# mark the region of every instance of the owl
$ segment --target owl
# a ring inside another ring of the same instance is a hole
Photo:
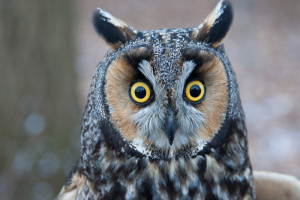
[[[296,179],[288,176],[262,172],[253,173],[248,152],[245,119],[235,75],[225,51],[222,42],[230,28],[233,17],[232,4],[227,0],[222,0],[205,20],[198,27],[182,29],[164,29],[149,31],[138,31],[102,9],[98,9],[93,16],[93,23],[97,31],[111,48],[96,69],[90,89],[82,126],[81,139],[81,156],[71,172],[57,199],[63,200],[96,199],[193,199],[213,200],[218,199],[229,200],[248,199],[275,199],[299,199],[300,190],[299,183]]]

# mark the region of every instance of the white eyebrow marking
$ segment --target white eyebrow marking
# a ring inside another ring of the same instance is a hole
[[[181,86],[180,87],[176,89],[179,91],[183,91],[183,88],[185,84],[186,80],[190,75],[194,69],[195,69],[196,65],[194,61],[187,61],[183,63],[183,71],[177,84],[177,86]]]

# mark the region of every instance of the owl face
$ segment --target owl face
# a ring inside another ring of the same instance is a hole
[[[220,45],[228,30],[232,20],[232,10],[228,1],[221,1],[216,8],[199,27],[187,29],[168,29],[152,31],[137,31],[123,22],[100,9],[94,14],[94,24],[97,31],[113,49],[107,54],[105,67],[100,63],[101,71],[105,76],[98,75],[101,80],[96,88],[103,96],[101,104],[105,104],[108,110],[108,118],[114,130],[106,134],[115,135],[124,141],[129,149],[154,158],[171,158],[182,155],[191,156],[196,154],[218,137],[229,112],[231,79],[227,74],[229,69],[228,64],[222,53],[223,49]]]

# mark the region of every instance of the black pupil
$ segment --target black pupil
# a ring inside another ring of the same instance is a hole
[[[201,92],[201,89],[199,85],[193,85],[192,87],[191,85],[190,91],[190,95],[195,98],[199,96]]]
[[[137,98],[142,99],[146,96],[146,89],[144,87],[140,86],[138,86],[135,90],[135,94]]]

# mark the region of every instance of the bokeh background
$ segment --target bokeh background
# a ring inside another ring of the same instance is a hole
[[[0,200],[20,199],[47,200],[56,197],[70,169],[79,156],[80,146],[80,125],[90,83],[97,64],[102,58],[108,48],[96,34],[91,24],[91,16],[96,7],[104,8],[113,14],[139,30],[163,28],[180,28],[198,26],[219,0],[150,0],[108,0],[90,0],[82,1],[63,0],[44,1],[34,0],[20,1],[0,0]],[[250,156],[255,170],[268,170],[291,174],[300,178],[300,49],[300,0],[232,0],[235,11],[235,19],[231,30],[225,42],[227,52],[237,75],[242,100],[246,115],[249,138]]]

